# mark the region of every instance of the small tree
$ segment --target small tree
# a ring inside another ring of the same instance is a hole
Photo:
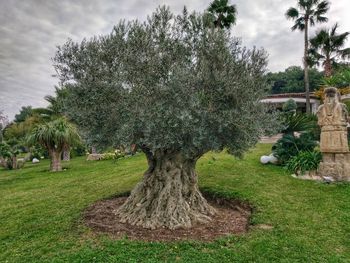
[[[285,112],[289,113],[292,112],[290,113],[295,113],[297,109],[297,104],[294,99],[290,99],[286,101],[282,106],[282,110]]]
[[[274,94],[283,93],[290,93],[301,92],[305,91],[304,84],[304,73],[303,69],[299,66],[290,66],[283,71],[274,73],[270,72],[267,75],[267,77],[272,86],[271,92]],[[314,91],[314,90],[319,88],[323,75],[323,74],[313,67],[309,72],[310,87],[310,91]]]
[[[65,99],[68,95],[68,91],[66,87],[59,87],[55,86],[55,96],[53,96],[49,95],[44,98],[49,102],[49,107],[48,105],[47,109],[51,118],[54,118],[58,116],[65,116]],[[63,161],[70,161],[70,150],[71,150],[69,145],[66,145],[63,150]]]
[[[265,105],[259,102],[265,95],[267,88],[265,77],[266,56],[264,51],[241,48],[238,41],[230,36],[229,32],[220,29],[216,30],[206,27],[202,16],[197,14],[174,16],[167,8],[161,7],[144,24],[136,21],[130,23],[120,22],[110,35],[83,41],[79,44],[69,41],[58,49],[55,59],[57,71],[63,84],[69,85],[69,94],[67,98],[67,112],[77,122],[93,143],[99,146],[120,145],[135,145],[144,152],[148,162],[148,168],[142,181],[136,186],[127,200],[118,211],[121,221],[149,228],[165,227],[169,228],[188,227],[197,222],[207,222],[215,212],[203,197],[198,188],[195,166],[197,161],[202,155],[211,150],[218,151],[225,149],[230,153],[239,156],[255,144],[268,126],[272,126],[273,115],[268,113]]]
[[[31,106],[22,106],[20,112],[17,114],[15,116],[14,122],[19,123],[19,122],[23,122],[25,119],[33,114],[33,110]]]
[[[72,145],[76,143],[80,138],[76,127],[63,118],[60,118],[47,123],[41,124],[34,128],[28,138],[28,142],[31,144],[38,143],[40,144],[48,150],[51,161],[50,166],[50,171],[62,171],[61,162],[61,155],[64,148],[68,145]]]
[[[7,142],[9,143],[4,142],[0,142],[0,158],[1,164],[4,168],[9,169],[17,169],[21,167],[17,162],[17,156],[20,152],[20,150],[16,140],[11,140]]]

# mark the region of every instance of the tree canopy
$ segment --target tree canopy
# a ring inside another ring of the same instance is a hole
[[[267,79],[271,86],[271,94],[287,93],[304,92],[304,72],[302,68],[298,66],[291,66],[283,71],[274,73],[270,72],[267,75]],[[316,69],[309,69],[310,85],[310,92],[318,89],[320,85],[322,80],[323,74]]]
[[[201,16],[195,14],[174,16],[167,8],[161,7],[144,24],[136,21],[128,23],[121,21],[110,35],[97,37],[77,43],[69,41],[58,49],[55,59],[55,66],[62,83],[68,87],[70,94],[67,99],[68,113],[85,131],[91,140],[100,145],[136,144],[154,151],[158,149],[174,149],[184,151],[188,154],[200,155],[210,150],[220,150],[227,146],[231,153],[240,154],[256,143],[264,128],[261,119],[269,119],[263,106],[258,99],[263,97],[266,86],[264,75],[266,63],[266,53],[261,50],[250,50],[240,47],[239,41],[222,30],[216,31],[205,28]]]
[[[230,5],[228,4],[228,0],[215,0],[209,4],[208,13],[213,17],[211,17],[213,21],[215,27],[223,29],[224,28],[228,29],[237,22],[236,21],[237,10],[235,5]]]
[[[328,21],[328,19],[325,15],[329,9],[329,1],[319,0],[297,0],[297,7],[290,7],[286,13],[286,17],[295,21],[295,22],[291,29],[293,30],[298,30],[303,31],[307,30],[308,25],[314,26],[317,23],[323,23]]]
[[[15,115],[15,117],[14,122],[19,123],[19,122],[23,122],[25,119],[33,114],[33,110],[31,106],[22,106],[19,113]]]
[[[325,76],[329,77],[333,74],[333,69],[338,63],[340,59],[345,60],[350,59],[350,48],[344,48],[347,39],[350,32],[346,32],[339,34],[337,33],[338,25],[339,24],[335,24],[331,29],[322,29],[316,32],[316,34],[310,41],[311,46],[309,52],[310,61],[312,65],[317,65],[321,64],[324,68]]]

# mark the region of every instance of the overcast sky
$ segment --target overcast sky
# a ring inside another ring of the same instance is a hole
[[[51,59],[54,55],[57,45],[62,45],[69,37],[76,41],[96,35],[110,33],[114,24],[121,19],[138,19],[143,20],[159,5],[167,5],[175,12],[181,12],[185,4],[189,10],[203,11],[209,4],[210,0],[193,0],[189,1],[173,0],[162,1],[158,0],[17,0],[0,0],[0,110],[4,110],[11,120],[22,106],[31,105],[35,107],[47,106],[44,95],[53,94],[54,86],[58,81],[52,77],[54,73]],[[243,44],[249,47],[256,46],[265,48],[269,54],[269,70],[274,71],[280,71],[291,65],[301,65],[301,59],[303,52],[303,35],[299,32],[290,32],[292,22],[285,19],[284,14],[287,8],[295,5],[296,0],[230,0],[231,3],[236,4],[238,10],[237,23],[232,29],[234,35],[242,38]],[[331,0],[331,8],[329,14],[329,22],[321,27],[333,25],[337,21],[340,25],[339,32],[350,31],[350,0]]]

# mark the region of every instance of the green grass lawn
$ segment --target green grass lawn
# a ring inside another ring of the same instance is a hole
[[[196,164],[201,188],[221,195],[248,200],[255,208],[252,220],[252,225],[265,224],[272,225],[273,229],[265,230],[254,227],[248,234],[223,238],[212,243],[203,243],[191,241],[176,243],[148,243],[131,241],[126,238],[122,240],[114,240],[104,235],[94,235],[81,223],[81,215],[84,209],[97,200],[130,190],[141,177],[147,165],[144,156],[140,155],[115,162],[111,161],[88,162],[83,158],[76,158],[66,165],[67,170],[57,173],[48,172],[48,160],[36,165],[26,164],[24,169],[16,171],[0,170],[0,262],[350,262],[350,184],[335,184],[329,185],[318,182],[297,180],[288,175],[282,168],[270,165],[264,166],[259,163],[260,156],[270,152],[270,145],[259,145],[241,161],[223,153],[209,153]]]

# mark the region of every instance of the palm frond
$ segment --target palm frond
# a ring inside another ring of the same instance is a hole
[[[329,2],[327,1],[323,1],[318,4],[314,14],[316,16],[322,16],[328,12],[329,8]]]
[[[341,58],[344,59],[350,59],[350,48],[345,48],[347,49],[339,50]]]
[[[332,39],[333,45],[339,48],[340,48],[344,46],[347,39],[350,33],[350,32],[347,32],[337,35],[334,33],[332,37]]]
[[[337,65],[337,58],[345,59],[350,58],[349,54],[349,50],[347,48],[343,48],[350,33],[350,32],[346,32],[341,34],[337,34],[336,30],[338,29],[338,24],[335,24],[329,29],[324,28],[316,32],[316,35],[310,39],[310,49],[309,53],[314,57],[312,58],[319,60],[323,65],[327,65],[327,63],[332,65]]]
[[[316,120],[314,115],[298,114],[287,114],[284,116],[284,120],[283,122],[285,126],[284,130],[282,132],[286,134],[296,132],[301,132],[310,131],[314,129],[317,125]]]
[[[62,149],[66,145],[72,145],[80,141],[80,137],[77,129],[74,125],[70,123],[64,118],[60,118],[53,121],[42,124],[37,125],[29,135],[27,138],[27,142],[31,145],[38,143],[42,145],[47,148],[51,148]]]
[[[303,10],[305,10],[309,9],[309,8],[312,4],[313,1],[311,0],[299,0],[298,3],[299,8]]]
[[[296,19],[295,24],[291,27],[292,31],[294,31],[298,29],[298,30],[303,31],[304,31],[305,27],[305,22],[303,17],[299,17],[301,18]]]
[[[299,16],[299,12],[296,8],[292,7],[290,7],[285,14],[286,18],[289,19],[294,20],[298,18]]]
[[[328,22],[328,18],[324,16],[316,16],[316,21],[319,23],[324,23]]]

